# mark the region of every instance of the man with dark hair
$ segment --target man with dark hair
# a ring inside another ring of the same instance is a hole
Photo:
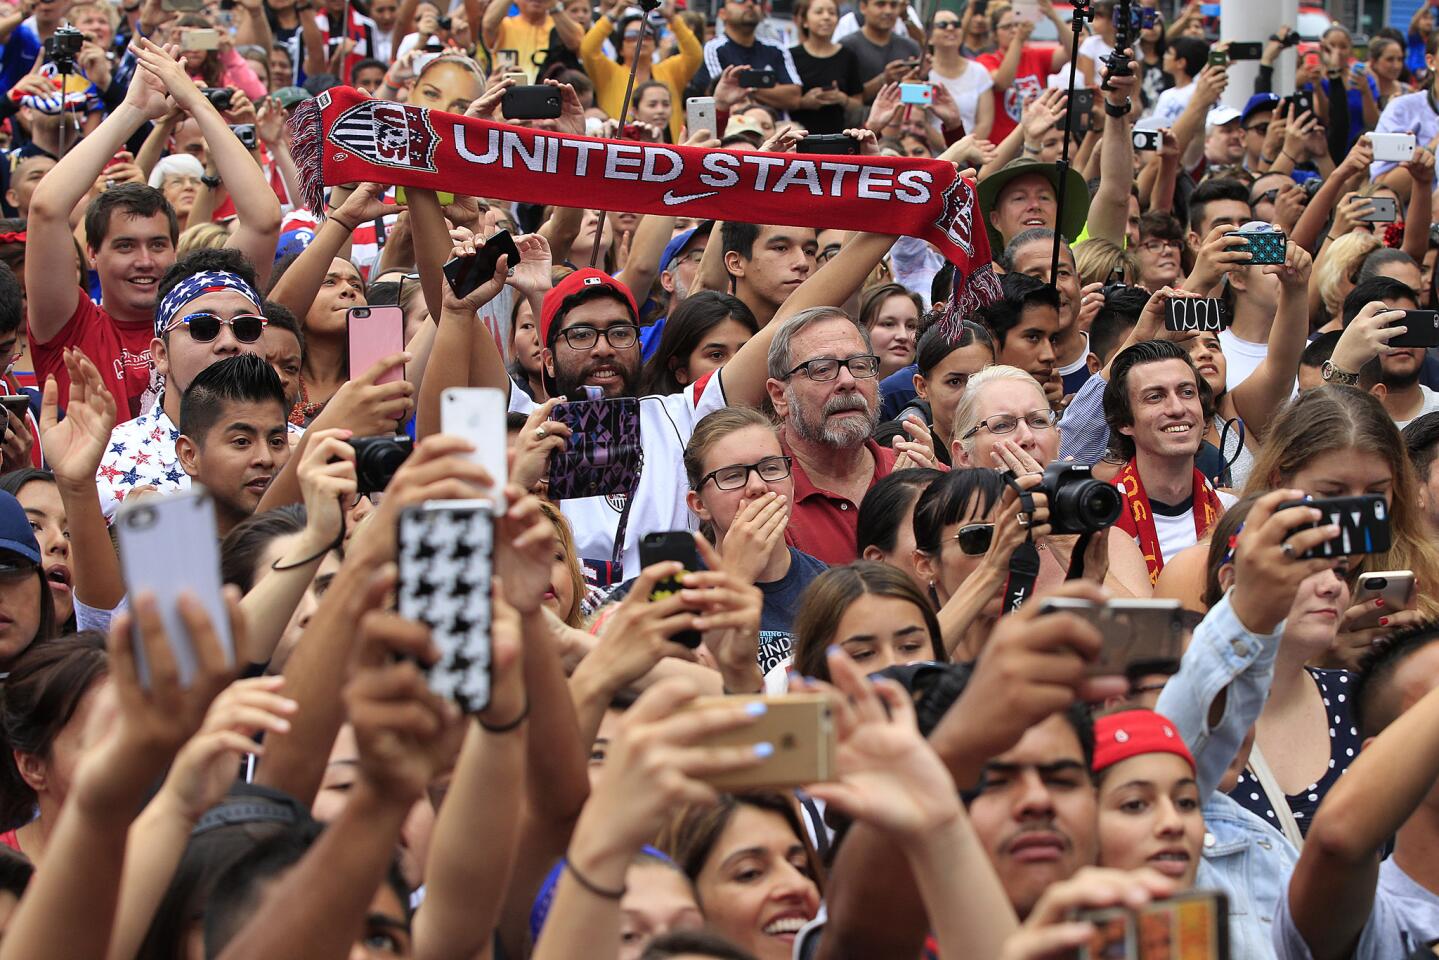
[[[1434,470],[1439,457],[1439,413],[1430,413],[1418,417],[1403,428],[1402,435],[1409,458],[1419,482],[1419,505],[1424,512],[1429,524],[1431,537],[1439,537],[1439,471]]]
[[[56,376],[60,397],[68,396],[68,378],[63,360],[65,348],[79,347],[95,363],[115,399],[119,423],[139,416],[154,405],[161,385],[152,377],[156,361],[151,352],[161,276],[173,264],[178,230],[174,212],[159,191],[141,184],[119,184],[95,197],[85,214],[85,240],[90,267],[98,273],[104,306],[94,304],[79,286],[58,281],[58,267],[74,262],[74,242],[69,218],[117,153],[146,121],[159,119],[177,105],[193,118],[209,143],[213,162],[236,205],[238,227],[226,243],[269,271],[281,218],[278,201],[260,168],[217,110],[193,84],[174,84],[174,90],[143,60],[135,72],[122,103],[89,135],[73,146],[37,188],[32,199],[28,224],[27,279],[29,335],[37,379]]]
[[[725,221],[721,228],[724,269],[729,278],[730,292],[750,307],[761,327],[768,324],[784,301],[816,268],[817,240],[813,228],[776,225],[762,225]]]
[[[187,477],[205,487],[215,502],[218,532],[222,535],[254,513],[271,481],[291,456],[287,424],[288,405],[280,379],[262,357],[242,353],[219,361],[201,370],[183,394],[179,423],[180,435],[175,442],[176,456]]]
[[[285,378],[290,377],[289,393],[297,392],[298,372],[294,359],[300,355],[300,327],[288,310],[267,310],[255,286],[255,272],[239,251],[226,248],[193,251],[169,268],[159,282],[159,304],[154,315],[150,352],[154,357],[160,390],[157,399],[143,415],[115,426],[97,477],[103,511],[109,519],[127,494],[141,485],[163,492],[188,488],[189,478],[178,459],[175,444],[180,434],[181,398],[203,369],[236,354],[254,354],[280,365],[282,397],[286,395]]]
[[[1403,325],[1403,311],[1417,309],[1417,293],[1403,282],[1382,276],[1359,281],[1343,302],[1344,331],[1335,347],[1329,366],[1320,371],[1325,382],[1359,384],[1358,375],[1367,363],[1377,358],[1380,366],[1378,381],[1371,389],[1401,429],[1419,416],[1439,410],[1439,395],[1419,381],[1425,354],[1425,348],[1390,348],[1387,343]]]
[[[1300,392],[1319,387],[1324,385],[1321,372],[1325,363],[1331,360],[1335,348],[1342,334],[1338,331],[1330,331],[1316,336],[1307,345],[1301,355],[1297,387]]]
[[[1202,539],[1234,498],[1219,494],[1195,463],[1207,425],[1207,386],[1184,348],[1167,339],[1141,342],[1122,351],[1114,358],[1103,401],[1112,452],[1127,462],[1116,479],[1124,498],[1124,508],[1116,525],[1136,540],[1154,582],[1168,559]]]
[[[1425,60],[1430,76],[1430,85],[1425,89],[1391,98],[1385,106],[1374,129],[1375,133],[1413,133],[1420,145],[1431,143],[1439,133],[1439,105],[1435,99],[1439,92],[1439,38],[1439,31],[1430,29],[1426,45]],[[1370,164],[1369,178],[1394,189],[1400,194],[1402,204],[1407,204],[1413,181],[1407,165],[1393,161],[1376,161]]]
[[[983,308],[975,318],[990,330],[996,345],[996,363],[1014,366],[1030,374],[1043,386],[1052,404],[1057,404],[1062,395],[1062,382],[1054,375],[1056,359],[1055,345],[1060,331],[1059,296],[1052,287],[1033,277],[1020,274],[1006,274],[1000,279],[1005,298]]]
[[[921,51],[915,41],[895,27],[905,9],[905,0],[860,0],[859,11],[864,17],[861,29],[847,35],[839,42],[855,54],[859,65],[859,78],[863,86],[863,98],[866,103],[872,103],[881,88],[888,83],[897,83],[913,69],[913,62],[920,58]]]
[[[1252,211],[1249,202],[1249,188],[1239,180],[1213,177],[1198,185],[1190,196],[1188,205],[1189,245],[1196,252],[1214,228],[1221,224],[1237,228],[1252,219]]]
[[[1189,103],[1195,92],[1195,78],[1206,65],[1210,46],[1202,40],[1192,37],[1182,36],[1168,39],[1161,64],[1163,71],[1173,80],[1173,85],[1158,95],[1152,116],[1156,118],[1157,126],[1172,128]]]
[[[1280,960],[1387,960],[1425,953],[1439,928],[1439,865],[1432,853],[1439,841],[1439,788],[1439,644],[1439,633],[1431,625],[1396,637],[1375,649],[1348,690],[1364,748],[1328,792],[1313,819],[1275,923],[1275,949]],[[1393,853],[1385,860],[1385,852],[1392,840]]]
[[[686,96],[702,96],[710,94],[726,68],[738,66],[775,75],[773,87],[747,90],[753,100],[781,111],[798,109],[802,91],[800,78],[788,48],[756,36],[757,29],[769,12],[769,4],[764,0],[725,0],[717,13],[724,30],[716,29],[716,35],[704,44],[702,63],[686,88]]]
[[[1006,272],[1029,276],[1047,284],[1053,282],[1059,298],[1060,329],[1054,342],[1056,370],[1062,381],[1062,396],[1072,396],[1092,374],[1087,360],[1090,352],[1087,333],[1079,328],[1078,320],[1082,299],[1078,272],[1071,246],[1061,238],[1058,277],[1050,277],[1053,264],[1054,232],[1046,228],[1030,228],[1012,239],[1003,255]]]

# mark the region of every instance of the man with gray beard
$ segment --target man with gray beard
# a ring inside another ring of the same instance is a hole
[[[767,394],[781,422],[781,442],[786,454],[793,458],[794,505],[788,529],[788,543],[832,566],[856,560],[856,533],[859,505],[866,492],[894,469],[897,453],[869,439],[878,419],[878,358],[874,355],[867,332],[839,308],[815,306],[782,320],[768,349]]]

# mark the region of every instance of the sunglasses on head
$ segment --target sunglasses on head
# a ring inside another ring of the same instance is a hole
[[[259,340],[268,323],[266,318],[258,315],[242,314],[227,320],[212,313],[194,313],[182,317],[171,323],[167,330],[172,330],[182,325],[186,326],[193,341],[203,343],[214,341],[219,335],[222,326],[228,325],[237,341],[244,343],[254,343]]]

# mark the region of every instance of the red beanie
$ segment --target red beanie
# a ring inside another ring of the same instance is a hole
[[[558,310],[565,299],[589,287],[605,287],[615,292],[629,308],[632,319],[638,322],[638,311],[633,295],[626,285],[600,270],[588,268],[571,272],[546,293],[543,299],[539,327],[541,346],[552,346],[551,332]]]
[[[1155,711],[1141,709],[1123,711],[1099,717],[1094,724],[1094,746],[1093,772],[1097,774],[1119,762],[1140,755],[1154,753],[1171,753],[1181,758],[1194,770],[1195,762],[1188,748],[1172,722]]]

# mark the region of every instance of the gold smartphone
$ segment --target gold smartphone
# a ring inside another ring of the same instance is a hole
[[[181,37],[181,49],[187,51],[204,51],[219,50],[219,34],[217,30],[213,29],[196,28],[186,30]]]
[[[705,778],[715,788],[726,791],[789,788],[833,779],[835,763],[835,730],[830,702],[823,694],[805,694],[780,695],[713,696],[696,698],[686,709],[698,709],[717,704],[739,705],[752,701],[764,702],[767,711],[751,724],[698,740],[694,744],[706,746],[743,746],[766,742],[773,746],[774,753],[758,765],[742,770]]]

